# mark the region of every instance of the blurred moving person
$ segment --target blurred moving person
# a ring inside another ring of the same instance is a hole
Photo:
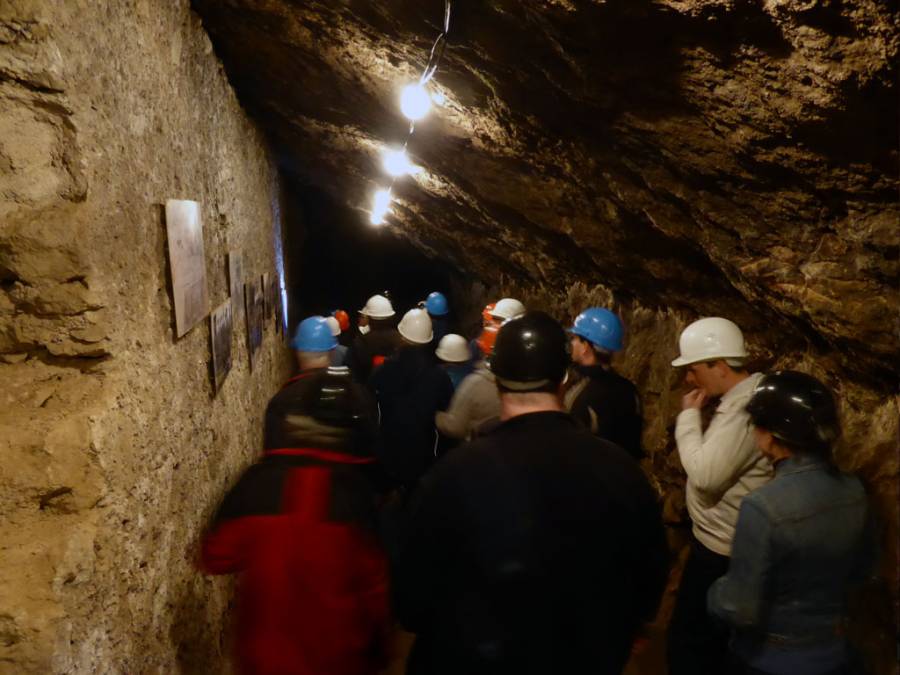
[[[501,407],[495,377],[488,367],[484,354],[489,354],[493,349],[494,339],[498,329],[486,327],[476,343],[476,350],[480,356],[473,366],[473,370],[457,385],[447,410],[436,412],[435,423],[440,433],[450,439],[463,440],[470,440],[475,437],[480,429],[487,427],[500,416]]]
[[[408,310],[398,325],[398,332],[402,339],[402,345],[398,352],[373,373],[369,386],[375,393],[380,413],[380,459],[399,487],[411,488],[434,461],[438,453],[438,435],[434,425],[435,412],[446,409],[454,390],[447,373],[435,363],[431,350],[433,331],[428,313],[421,309]]]
[[[431,320],[434,335],[433,339],[435,343],[440,343],[445,336],[450,333],[450,313],[448,301],[444,295],[437,291],[430,293],[425,301],[424,306]]]
[[[391,301],[383,295],[374,295],[368,299],[367,303],[360,311],[360,334],[354,340],[347,355],[346,362],[357,382],[367,383],[374,369],[380,366],[384,361],[395,353],[401,343],[395,327],[395,312]]]
[[[376,539],[376,515],[374,491],[365,471],[373,464],[374,407],[367,391],[352,379],[346,367],[309,370],[280,393],[281,404],[268,420],[268,438],[275,446],[267,448],[264,457],[247,469],[224,499],[202,544],[202,567],[211,574],[240,574],[237,597],[236,646],[239,671],[251,675],[370,675],[381,669],[389,620],[386,559]]]
[[[346,347],[350,347],[352,334],[350,333],[351,325],[349,314],[345,310],[339,309],[335,309],[331,314],[338,322],[339,327],[341,331],[339,342]]]
[[[466,376],[471,373],[473,369],[468,346],[464,337],[451,333],[444,336],[439,342],[435,354],[441,363],[442,367],[448,375],[455,391]]]
[[[342,333],[340,323],[335,316],[329,316],[325,318],[332,335],[336,340],[336,344],[331,353],[331,366],[338,367],[345,366],[348,349],[349,348],[340,343],[340,337]]]

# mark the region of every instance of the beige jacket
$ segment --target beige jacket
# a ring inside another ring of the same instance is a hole
[[[701,426],[701,412],[696,409],[688,409],[681,412],[677,418],[675,436],[680,458],[688,477],[686,498],[688,510],[693,522],[693,533],[700,543],[716,553],[729,556],[741,501],[745,495],[769,481],[773,475],[773,467],[756,449],[750,418],[744,409],[763,374],[757,372],[738,384],[722,397],[708,428],[703,432]]]
[[[494,376],[481,361],[474,371],[463,379],[454,394],[446,412],[441,411],[436,414],[435,422],[439,431],[446,436],[458,439],[469,439],[477,428],[483,423],[500,416],[500,401]]]

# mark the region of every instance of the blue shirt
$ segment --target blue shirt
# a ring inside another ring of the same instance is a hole
[[[873,550],[865,490],[858,478],[831,470],[823,460],[799,453],[777,464],[775,479],[746,496],[741,505],[728,574],[715,582],[708,593],[708,611],[735,629],[731,648],[749,665],[768,672],[801,675],[840,665],[845,657],[843,642],[839,636],[846,609],[846,593],[850,584],[861,579],[871,566]]]
[[[449,377],[455,391],[464,378],[472,373],[474,369],[473,365],[470,361],[463,363],[444,364],[443,366]]]

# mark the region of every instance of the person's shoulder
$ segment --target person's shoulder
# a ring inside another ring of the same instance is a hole
[[[607,369],[595,378],[591,378],[590,383],[596,386],[617,392],[637,392],[637,387],[629,379],[617,372],[611,369]]]
[[[759,382],[763,378],[763,373],[753,373],[740,382],[729,392],[724,395],[722,401],[719,406],[719,410],[729,409],[733,409],[737,412],[744,412],[744,409],[752,396]]]
[[[492,463],[491,452],[497,452],[501,446],[491,434],[484,437],[473,440],[454,448],[440,458],[434,465],[431,473],[446,479],[460,475],[464,477],[471,474],[473,468],[478,466]]]
[[[629,455],[627,451],[615,443],[606,439],[598,437],[583,429],[576,429],[579,446],[590,452],[592,456],[605,463],[612,463],[623,467],[630,472],[634,470],[640,471],[640,467],[633,457]]]

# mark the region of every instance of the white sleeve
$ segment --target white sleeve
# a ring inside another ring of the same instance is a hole
[[[755,446],[749,417],[742,408],[735,408],[715,414],[705,434],[701,431],[701,416],[699,410],[691,408],[681,412],[676,421],[675,437],[681,461],[690,481],[706,498],[716,502],[731,487],[754,460]]]

